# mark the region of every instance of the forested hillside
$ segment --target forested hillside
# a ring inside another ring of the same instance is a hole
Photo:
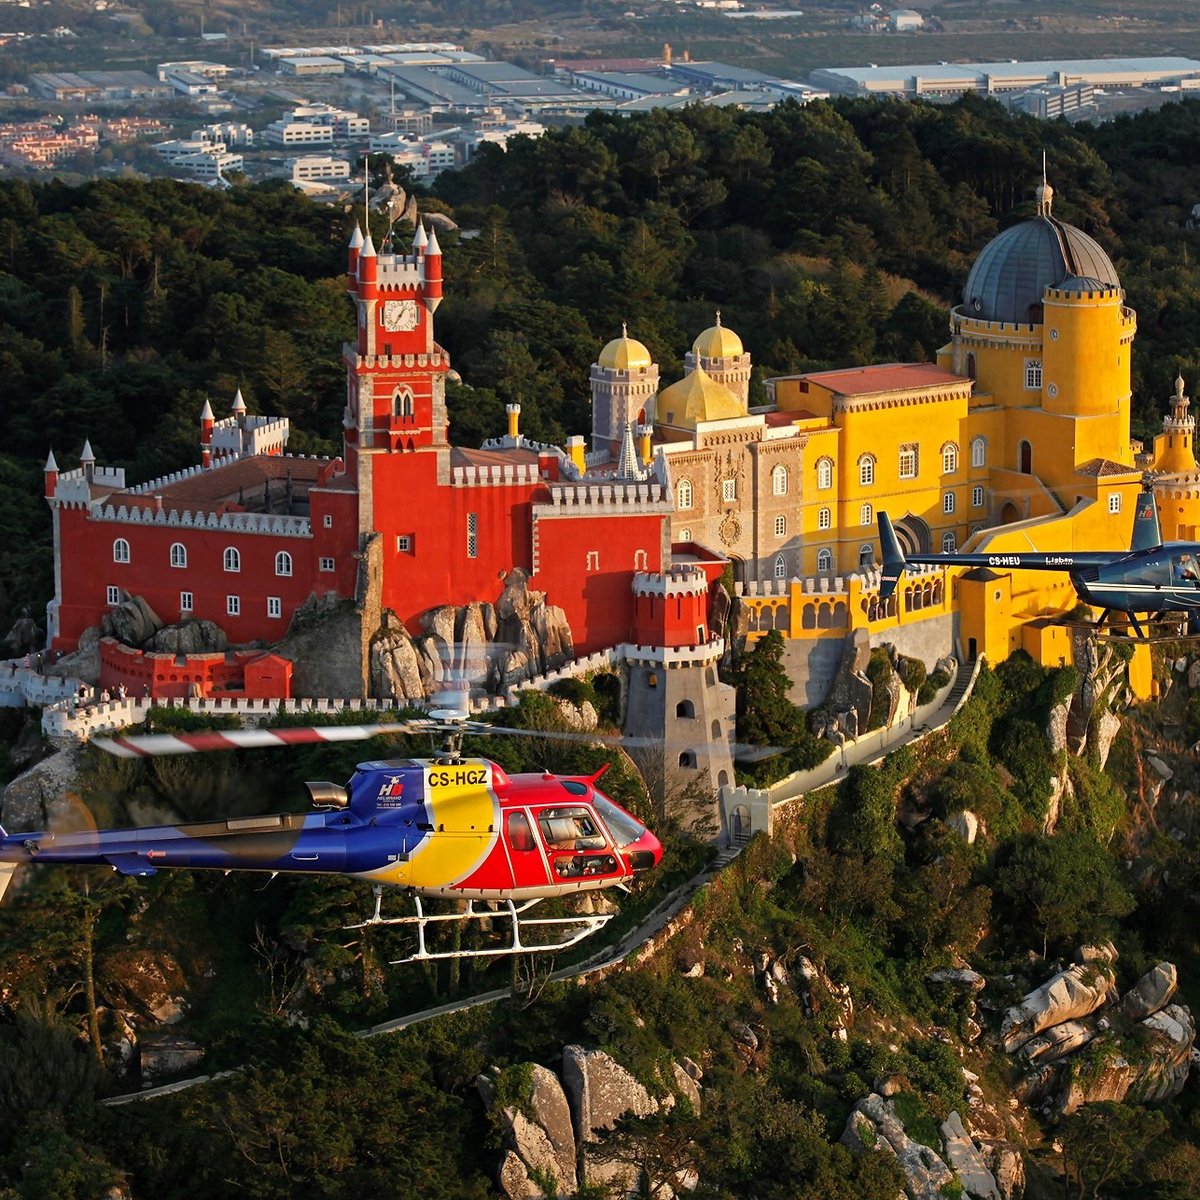
[[[365,886],[168,874],[133,882],[103,871],[32,871],[0,913],[0,1198],[121,1196],[489,1196],[519,1115],[531,1112],[530,1068],[558,1065],[568,1042],[608,1052],[658,1101],[686,1059],[704,1080],[702,1098],[621,1126],[604,1144],[661,1183],[695,1172],[698,1198],[895,1200],[900,1173],[852,1111],[874,1092],[888,1095],[910,1138],[938,1146],[938,1124],[956,1110],[1002,1152],[1025,1152],[1029,1196],[1074,1195],[1185,1198],[1200,1191],[1196,1084],[1161,1105],[1186,1067],[1170,1000],[1194,1002],[1200,971],[1197,829],[1200,660],[1184,645],[1158,662],[1162,703],[1128,712],[1118,683],[1101,693],[1071,670],[1046,672],[1020,657],[980,676],[974,697],[945,734],[811,798],[697,898],[688,929],[640,969],[591,986],[547,985],[528,966],[431,970],[389,965],[400,949],[391,931],[345,932],[368,908]],[[606,118],[482,155],[422,200],[459,224],[443,237],[447,285],[437,333],[465,382],[450,389],[455,437],[467,443],[500,431],[505,402],[520,401],[526,433],[552,439],[587,429],[587,366],[625,320],[673,378],[691,341],[718,307],[754,356],[757,374],[932,355],[974,256],[993,233],[1028,213],[1046,149],[1057,214],[1097,237],[1116,262],[1141,326],[1134,352],[1136,421],[1155,427],[1176,371],[1200,379],[1200,263],[1187,216],[1200,197],[1200,103],[1184,103],[1097,129],[1039,124],[973,99],[953,106],[834,103],[751,116],[705,108],[626,121]],[[169,182],[105,181],[83,187],[0,185],[0,397],[1,625],[29,606],[37,617],[50,589],[49,522],[40,487],[45,452],[74,467],[83,440],[138,479],[196,461],[197,417],[206,395],[220,412],[239,385],[251,409],[288,415],[297,451],[336,452],[345,390],[339,344],[353,329],[341,271],[354,213],[319,208],[281,186],[216,192]],[[395,745],[212,762],[85,760],[74,819],[121,823],[300,806],[302,778],[344,778],[354,758],[407,752]],[[94,1098],[137,1085],[121,1057],[176,1037],[203,1050],[205,1070],[250,1064],[230,1079],[149,1105],[101,1110]],[[1063,968],[1094,999],[1070,1048],[1017,1046],[1007,1012]],[[669,847],[664,868],[624,903],[622,930],[707,856],[646,800],[627,762],[605,777],[610,792],[649,819]],[[511,1002],[366,1042],[345,1031],[498,981],[516,984]],[[488,746],[507,768],[595,771],[596,751]],[[1158,1011],[1128,997],[1148,978]],[[516,720],[553,718],[534,701]]]

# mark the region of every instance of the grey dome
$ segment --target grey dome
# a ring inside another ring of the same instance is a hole
[[[1044,288],[1062,285],[1069,278],[1076,282],[1083,277],[1096,287],[1120,288],[1117,271],[1100,245],[1080,230],[1043,214],[1003,231],[983,248],[970,271],[963,295],[963,315],[990,321],[1025,324],[1040,323]]]

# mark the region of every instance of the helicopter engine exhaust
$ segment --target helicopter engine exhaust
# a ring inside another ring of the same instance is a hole
[[[305,785],[315,807],[326,808],[345,809],[349,803],[349,796],[345,787],[328,781],[306,781]]]

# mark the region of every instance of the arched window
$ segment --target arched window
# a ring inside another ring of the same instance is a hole
[[[949,442],[942,446],[942,470],[943,474],[951,474],[957,471],[958,467],[958,458],[959,454],[958,447],[955,443]]]
[[[872,524],[874,517],[873,508],[871,504],[863,504],[860,508],[860,525],[867,526]]]
[[[695,717],[695,710],[693,702],[689,700],[682,700],[676,704],[676,717],[690,719]]]
[[[227,547],[224,552],[223,559],[223,567],[226,572],[240,572],[240,555],[238,550],[233,547]]]
[[[818,489],[827,489],[832,487],[833,483],[833,461],[829,458],[825,457],[818,460],[816,465],[817,485]]]
[[[128,541],[122,538],[119,538],[113,541],[113,561],[116,563],[122,563],[126,564],[130,562],[130,547]]]
[[[787,530],[787,519],[785,515],[780,514],[775,517],[773,526],[774,530],[775,537],[782,537],[786,536]]]
[[[693,485],[690,479],[681,479],[677,486],[677,508],[680,510],[690,510],[693,506]]]
[[[954,513],[956,508],[956,500],[955,493],[951,491],[947,491],[943,496],[943,514],[950,514]]]
[[[986,465],[987,451],[987,443],[985,438],[981,436],[973,439],[971,443],[971,463],[972,467],[982,467]]]
[[[695,768],[697,764],[696,756],[693,751],[685,751],[679,754],[678,762],[680,767],[685,768]]]
[[[824,507],[818,510],[818,529],[825,530],[831,528],[831,508]]]
[[[818,552],[817,559],[817,570],[820,572],[828,572],[832,570],[832,554],[831,550],[827,548],[823,548]]]
[[[786,467],[782,465],[778,465],[773,468],[771,475],[772,489],[772,494],[776,496],[785,496],[788,492],[788,472]]]
[[[775,579],[782,579],[786,578],[786,558],[781,554],[775,557],[773,567],[773,575]]]
[[[969,379],[974,380],[977,378],[977,367],[975,354],[973,352],[966,355],[966,374]]]
[[[692,541],[692,532],[690,527],[684,527],[679,530],[678,541],[681,543],[687,543]]]
[[[414,414],[414,401],[412,392],[406,388],[397,388],[393,398],[393,415],[400,418],[412,418]]]
[[[858,561],[860,568],[869,568],[873,565],[875,552],[873,544],[868,543],[860,546]]]
[[[170,548],[170,554],[169,559],[171,568],[186,568],[188,564],[188,559],[186,547],[180,543],[173,543]]]
[[[869,486],[875,483],[875,472],[876,460],[874,456],[869,454],[864,454],[859,458],[858,463],[860,482],[860,486]]]
[[[952,553],[956,551],[957,547],[956,536],[953,531],[948,531],[942,534],[941,545],[943,553]]]
[[[293,572],[293,567],[292,558],[289,552],[279,551],[275,557],[275,574],[278,576],[291,576]]]
[[[1028,440],[1023,440],[1019,443],[1018,452],[1018,469],[1021,473],[1028,474],[1032,474],[1032,449],[1031,444]]]

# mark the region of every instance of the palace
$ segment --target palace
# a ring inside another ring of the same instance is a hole
[[[135,487],[85,449],[79,470],[59,473],[52,453],[46,465],[46,496],[54,512],[56,593],[47,613],[50,643],[69,651],[125,597],[140,595],[164,623],[203,619],[221,626],[232,644],[277,643],[311,596],[353,603],[361,619],[361,695],[369,691],[368,651],[391,614],[415,637],[427,630],[431,610],[491,603],[515,570],[563,616],[577,655],[623,645],[627,662],[658,663],[647,646],[712,664],[709,601],[720,575],[731,575],[743,632],[779,629],[788,638],[803,700],[818,703],[847,635],[860,629],[930,663],[944,653],[999,660],[1019,648],[1055,666],[1072,654],[1065,630],[1047,619],[1074,606],[1066,576],[985,570],[917,573],[887,602],[878,598],[876,516],[886,510],[908,549],[1108,549],[1127,545],[1141,472],[1154,469],[1165,536],[1194,536],[1200,521],[1200,480],[1182,380],[1152,453],[1130,442],[1130,352],[1137,325],[1111,260],[1092,238],[1052,216],[1052,190],[1038,188],[1037,214],[994,237],[976,259],[935,364],[898,363],[769,379],[767,407],[748,405],[751,359],[739,337],[718,319],[695,339],[677,382],[661,387],[659,365],[627,330],[601,349],[591,369],[592,429],[561,447],[533,443],[521,434],[519,406],[509,406],[507,431],[477,450],[449,445],[444,391],[451,360],[435,339],[435,314],[442,298],[442,250],[421,224],[406,253],[355,232],[348,249],[347,287],[357,315],[357,339],[345,348],[347,383],[342,455],[329,461],[287,455],[287,421],[248,414],[239,394],[227,419],[201,413],[199,465]]]

